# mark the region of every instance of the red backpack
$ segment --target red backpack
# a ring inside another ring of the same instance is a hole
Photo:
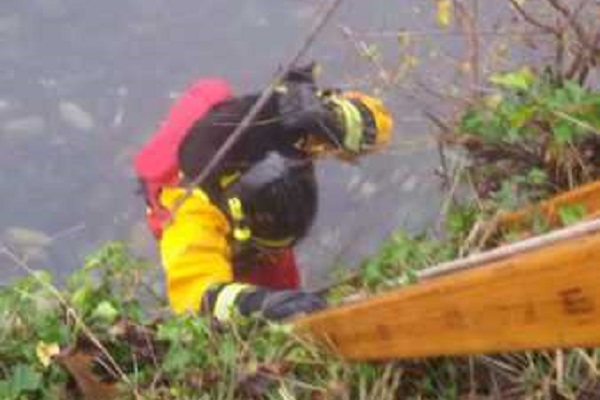
[[[150,229],[157,238],[161,236],[164,224],[170,217],[169,211],[160,204],[160,192],[165,185],[176,186],[180,183],[178,157],[178,149],[188,131],[195,122],[204,116],[211,107],[231,97],[232,93],[230,87],[225,81],[217,79],[201,79],[190,86],[171,108],[166,119],[137,155],[134,163],[136,172],[144,188],[148,207],[147,212],[147,222]]]

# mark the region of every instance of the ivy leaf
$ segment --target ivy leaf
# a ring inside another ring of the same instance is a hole
[[[565,144],[573,140],[574,136],[576,135],[576,131],[571,123],[566,121],[562,120],[552,126],[553,135],[556,140],[559,144]]]
[[[518,71],[501,74],[499,73],[491,75],[489,79],[491,83],[496,85],[507,89],[520,90],[525,91],[529,89],[533,83],[535,79],[534,75],[529,68],[525,67],[518,70]]]
[[[6,391],[10,398],[17,398],[24,392],[33,391],[39,389],[41,386],[42,379],[41,375],[30,366],[23,364],[17,364],[12,370],[10,378],[6,381],[5,380],[0,390],[1,391]]]
[[[89,303],[93,298],[93,294],[91,288],[87,286],[83,286],[76,290],[71,297],[71,302],[77,310],[82,310],[89,309]]]
[[[167,373],[172,373],[176,375],[184,374],[188,367],[193,361],[193,356],[191,352],[187,351],[182,347],[174,346],[167,354],[162,362],[162,366]]]
[[[533,105],[525,105],[517,108],[509,115],[509,122],[512,128],[519,129],[529,121],[530,121],[535,114],[537,110],[537,106]]]
[[[483,98],[483,101],[486,107],[491,110],[496,110],[503,101],[504,99],[503,95],[499,93],[494,93],[494,94],[487,96]]]
[[[544,170],[537,168],[532,168],[527,175],[527,181],[531,184],[538,185],[542,185],[548,182],[548,176],[547,174]]]
[[[94,310],[92,314],[92,318],[96,318],[100,320],[108,323],[112,323],[117,317],[119,313],[117,309],[108,301],[104,300],[98,304],[98,305]]]
[[[382,270],[383,266],[381,262],[377,259],[368,262],[362,270],[362,278],[366,284],[372,286],[383,280],[384,275]]]
[[[484,126],[485,122],[482,117],[481,113],[471,107],[463,116],[461,122],[462,128],[468,133],[476,134],[480,132]]]
[[[2,399],[11,400],[16,398],[16,397],[12,392],[12,388],[10,384],[10,381],[6,380],[0,380],[0,398]]]
[[[584,207],[580,204],[573,205],[567,205],[563,206],[558,209],[558,213],[561,223],[565,226],[571,225],[575,223],[579,222],[586,216],[586,211]]]
[[[564,90],[567,95],[572,102],[580,103],[583,102],[587,94],[587,91],[583,87],[576,83],[572,81],[564,81]]]

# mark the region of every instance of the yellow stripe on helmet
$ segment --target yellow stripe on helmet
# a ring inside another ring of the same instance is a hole
[[[388,144],[390,142],[393,128],[393,119],[381,100],[364,94],[360,92],[351,91],[343,93],[343,96],[349,99],[355,99],[361,102],[369,111],[374,119],[377,130],[375,137],[375,143],[374,147],[378,148]]]
[[[348,100],[344,98],[336,96],[332,96],[330,100],[337,105],[345,125],[344,146],[347,149],[358,153],[361,149],[361,145],[363,140],[363,121],[359,110]]]

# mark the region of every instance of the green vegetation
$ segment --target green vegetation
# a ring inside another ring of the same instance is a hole
[[[115,381],[121,398],[168,399],[191,398],[221,399],[234,398],[304,398],[314,399],[347,398],[394,398],[400,388],[433,397],[442,387],[445,393],[452,393],[453,363],[415,365],[411,367],[395,364],[347,364],[323,348],[293,334],[288,326],[241,318],[234,324],[222,326],[207,318],[193,315],[178,317],[168,316],[165,305],[154,303],[143,281],[149,265],[129,257],[123,244],[111,243],[90,258],[84,267],[70,278],[65,290],[57,292],[47,274],[37,272],[0,291],[0,310],[5,323],[0,326],[0,399],[45,399],[72,398],[81,390],[90,398],[98,393],[111,393]],[[432,243],[398,236],[380,259],[373,262],[368,283],[378,287],[404,261],[418,268],[437,251]],[[74,379],[79,386],[76,390],[71,383]]]
[[[469,108],[461,118],[457,140],[466,147],[472,161],[470,169],[478,194],[485,198],[492,198],[504,208],[515,209],[533,200],[538,200],[554,193],[597,179],[600,175],[598,156],[600,145],[600,94],[569,80],[556,81],[549,72],[537,78],[527,67],[515,72],[493,75],[490,79],[495,85],[495,92],[481,102]]]
[[[128,255],[126,247],[120,243],[110,243],[88,259],[84,267],[69,278],[64,290],[57,291],[47,273],[37,272],[0,290],[0,313],[4,322],[0,327],[0,399],[68,399],[73,398],[98,399],[118,393],[116,398],[161,399],[356,399],[394,399],[398,398],[453,399],[463,396],[506,398],[576,398],[596,391],[600,352],[592,350],[557,351],[380,363],[348,363],[308,339],[295,336],[289,326],[253,319],[238,318],[235,323],[224,326],[202,316],[192,315],[173,317],[147,283],[153,270],[149,265]],[[414,282],[417,271],[456,256],[480,215],[476,209],[466,205],[453,207],[447,218],[447,238],[443,242],[425,237],[410,237],[400,231],[392,236],[377,255],[365,262],[358,276],[331,289],[329,295],[333,303],[356,293],[370,294]],[[564,211],[564,219],[575,223],[581,216],[576,209]]]

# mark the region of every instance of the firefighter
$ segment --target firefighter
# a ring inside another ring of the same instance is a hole
[[[379,149],[389,142],[393,122],[380,100],[358,92],[322,91],[315,84],[314,65],[292,70],[278,87],[250,126],[209,175],[172,216],[171,211],[185,193],[184,186],[196,178],[258,99],[257,95],[234,97],[226,82],[212,79],[201,80],[188,89],[173,106],[165,122],[136,157],[136,170],[145,191],[149,225],[158,240],[171,308],[177,313],[204,310],[223,322],[236,313],[248,316],[256,314],[271,320],[278,320],[323,308],[325,304],[321,298],[300,288],[300,278],[292,249],[308,232],[317,211],[318,198],[313,161],[320,156],[330,154],[347,161]]]

